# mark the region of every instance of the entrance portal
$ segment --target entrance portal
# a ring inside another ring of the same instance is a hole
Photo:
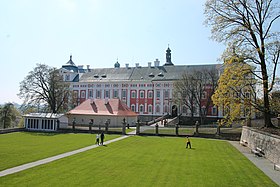
[[[172,108],[172,113],[171,114],[172,118],[176,117],[178,114],[178,110],[176,105],[173,105]]]

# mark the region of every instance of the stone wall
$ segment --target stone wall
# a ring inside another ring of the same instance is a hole
[[[280,163],[280,136],[274,135],[264,132],[262,132],[256,129],[250,127],[244,126],[243,125],[242,133],[241,137],[240,142],[247,142],[250,149],[255,149],[256,147],[260,148],[264,151],[265,155],[265,157],[274,163]]]

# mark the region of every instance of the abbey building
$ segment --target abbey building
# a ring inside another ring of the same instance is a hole
[[[132,67],[127,64],[123,67],[117,61],[112,68],[94,68],[78,66],[74,63],[71,55],[69,60],[60,70],[61,74],[63,75],[64,81],[69,82],[74,95],[78,105],[88,99],[111,99],[118,98],[124,103],[133,111],[144,117],[152,117],[161,116],[168,113],[176,116],[177,114],[189,115],[190,110],[183,104],[174,103],[174,97],[176,97],[176,93],[174,93],[174,83],[182,78],[182,75],[202,69],[215,69],[219,73],[220,64],[202,65],[175,65],[171,59],[171,51],[169,47],[166,51],[166,61],[162,66],[157,58],[153,64],[149,61],[146,67],[142,67],[137,63]],[[207,116],[219,116],[219,112],[217,108],[211,104],[207,112]],[[205,94],[211,90],[211,85],[209,85],[208,89],[205,90]],[[198,110],[195,115],[199,115]],[[202,97],[201,103],[204,102]]]

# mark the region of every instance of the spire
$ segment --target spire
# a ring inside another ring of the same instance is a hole
[[[169,43],[168,46],[168,47],[166,51],[166,63],[164,64],[165,66],[170,65],[174,65],[171,60],[171,51],[169,47]]]
[[[117,57],[117,61],[114,65],[115,68],[120,68],[120,64],[118,63],[118,59]]]
[[[70,60],[66,63],[73,66],[75,66],[74,62],[72,60],[72,54],[70,54]]]

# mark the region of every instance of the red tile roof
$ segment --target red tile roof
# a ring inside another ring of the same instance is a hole
[[[123,103],[118,99],[106,99],[108,100],[102,99],[88,99],[82,103],[78,106],[68,112],[67,114],[71,114],[90,115],[104,115],[109,116],[107,115],[120,116],[137,116],[137,114],[130,109],[129,109],[127,105]]]

